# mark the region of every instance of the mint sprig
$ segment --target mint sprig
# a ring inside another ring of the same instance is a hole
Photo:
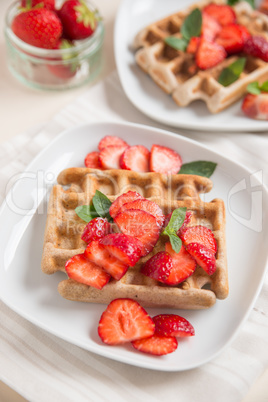
[[[181,239],[177,236],[177,233],[181,226],[182,226],[185,219],[186,212],[186,208],[184,207],[182,208],[178,208],[174,210],[172,214],[169,222],[165,229],[163,230],[161,234],[163,235],[167,235],[168,236],[173,250],[177,253],[179,253],[182,245]]]
[[[217,163],[212,162],[208,161],[193,161],[195,162],[186,163],[182,165],[180,170],[177,174],[188,174],[201,176],[209,178],[213,173],[216,169]]]
[[[253,82],[249,84],[248,83],[247,90],[248,92],[252,94],[258,95],[262,92],[268,92],[268,81],[265,81],[264,83],[260,85],[258,82]]]
[[[227,3],[228,5],[232,6],[239,2],[241,0],[228,0]],[[249,3],[254,10],[255,7],[255,0],[243,0]]]
[[[97,217],[100,217],[105,218],[109,221],[113,220],[112,219],[109,212],[109,209],[112,203],[107,197],[107,196],[98,190],[96,190],[96,192],[94,196],[90,205],[86,205],[78,206],[75,210],[76,214],[83,220],[88,223],[89,222],[93,219]]]
[[[244,69],[246,61],[246,58],[239,58],[234,62],[224,69],[222,71],[219,77],[218,82],[225,87],[229,86],[239,78]]]

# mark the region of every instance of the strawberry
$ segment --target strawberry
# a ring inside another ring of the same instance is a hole
[[[243,51],[244,46],[247,39],[251,36],[246,27],[241,25],[236,24],[232,24],[230,25],[224,26],[219,34],[216,39],[216,43],[222,46],[228,54],[235,54]]]
[[[244,97],[241,108],[242,108],[242,110],[248,117],[260,120],[268,120],[268,93],[263,93],[256,95],[249,93]]]
[[[268,15],[268,0],[262,0],[262,1],[258,9],[261,12]]]
[[[101,169],[101,167],[99,157],[99,152],[94,151],[87,154],[85,158],[84,163],[87,168],[100,169]]]
[[[106,136],[102,138],[98,145],[99,152],[100,151],[102,151],[105,147],[110,146],[115,146],[113,145],[119,146],[123,146],[128,147],[128,145],[125,141],[120,138],[116,136]]]
[[[23,8],[27,8],[29,9],[34,7],[38,5],[49,10],[54,11],[55,11],[55,0],[21,0],[21,7]]]
[[[197,51],[195,61],[196,59],[196,63],[199,68],[204,70],[209,69],[215,66],[224,60],[227,56],[225,49],[221,46],[216,43],[215,43],[204,38],[201,38],[200,43],[200,44]]]
[[[153,145],[151,149],[150,160],[150,172],[156,172],[164,174],[174,174],[178,173],[180,169],[182,164],[182,160],[179,154],[170,148],[158,145]]]
[[[23,41],[33,46],[43,48],[47,48],[51,49],[55,47],[62,33],[62,25],[60,20],[57,15],[53,11],[42,8],[38,8],[36,9],[31,9],[20,13],[14,17],[11,27],[13,32],[17,36]]]
[[[74,256],[66,262],[65,269],[67,274],[69,278],[81,283],[91,286],[98,289],[102,289],[106,285],[110,279],[110,275],[106,272],[100,267],[92,262],[88,260],[84,254],[79,254]]]
[[[47,67],[53,75],[61,79],[67,79],[71,78],[75,76],[80,66],[78,61],[76,60],[72,60],[73,57],[77,56],[77,53],[74,53],[70,52],[70,54],[66,54],[61,57],[63,58],[55,59],[51,59],[54,60],[59,60],[58,64],[55,63],[51,64],[47,64]],[[70,49],[75,48],[75,45],[71,42],[65,39],[60,38],[53,48],[54,49]]]
[[[92,241],[98,240],[101,239],[109,233],[111,229],[111,227],[109,223],[106,218],[97,217],[97,218],[92,219],[86,226],[81,237],[81,239],[88,243]]]
[[[211,17],[210,15],[205,12],[203,12],[202,15],[202,28],[201,35],[206,39],[213,41],[217,35],[218,35],[222,28],[215,18]]]
[[[199,45],[200,39],[200,37],[192,37],[189,42],[187,47],[186,52],[191,54],[195,54]]]
[[[71,40],[78,40],[87,38],[93,34],[97,26],[97,22],[98,18],[96,13],[89,9],[89,8],[84,0],[66,0],[58,11],[58,15],[62,22],[64,32],[65,36]]]
[[[111,255],[99,241],[90,242],[85,251],[85,255],[89,260],[93,262],[97,265],[101,267],[115,279],[120,280],[126,272],[128,268],[128,265],[119,260],[115,257]]]
[[[196,262],[182,245],[180,252],[176,253],[172,248],[171,243],[167,242],[165,246],[165,250],[172,257],[173,268],[171,269],[169,277],[166,279],[165,283],[169,285],[176,285],[182,282],[190,276],[192,275],[196,268]]]
[[[188,320],[178,315],[174,314],[159,314],[161,315],[153,316],[153,320],[155,324],[155,334],[160,336],[164,336],[187,337],[195,335],[195,331],[193,327]]]
[[[98,334],[103,342],[110,345],[116,345],[121,344],[138,339],[145,338],[153,335],[155,326],[151,318],[139,303],[131,299],[125,298],[115,299],[107,306],[100,319],[98,327]]]
[[[110,207],[109,212],[112,218],[114,218],[118,213],[121,207],[125,204],[133,201],[137,199],[144,199],[138,192],[134,191],[129,191],[121,195],[114,201]]]
[[[136,199],[136,200],[126,203],[120,208],[119,213],[123,212],[128,209],[139,209],[147,212],[154,216],[156,220],[160,227],[162,227],[165,218],[161,209],[156,203],[150,200],[146,199]]]
[[[159,356],[168,354],[173,352],[177,349],[178,343],[176,337],[165,337],[157,335],[153,335],[153,336],[133,341],[132,342],[133,347],[138,350],[145,353],[149,353],[150,354]]]
[[[118,214],[114,219],[114,221],[123,233],[134,237],[141,241],[143,245],[141,253],[141,257],[147,255],[153,248],[159,238],[161,228],[159,226],[157,222],[155,217],[147,212],[141,210],[135,209],[130,209]]]
[[[106,147],[100,151],[99,159],[101,167],[104,169],[119,169],[120,167],[120,158],[126,148],[124,145],[112,145]]]
[[[120,159],[120,165],[121,169],[132,170],[132,171],[141,172],[148,172],[149,170],[149,161],[150,153],[147,148],[141,145],[137,145],[135,146],[130,146],[126,148]]]
[[[215,254],[212,252],[213,251],[202,244],[198,243],[191,243],[187,245],[187,250],[190,255],[195,259],[198,265],[206,271],[208,275],[212,275],[216,270],[216,263]]]
[[[141,256],[142,244],[139,240],[131,236],[121,233],[113,233],[115,234],[110,234],[101,239],[100,244],[102,244],[109,253],[116,258],[129,266],[133,267],[137,263]]]
[[[173,267],[172,259],[171,257],[167,252],[161,251],[156,254],[147,261],[142,267],[140,271],[144,275],[161,282],[166,283],[166,281],[170,274],[171,270]]]
[[[184,245],[186,245],[186,246],[190,243],[199,243],[209,248],[215,254],[217,250],[217,243],[214,236],[213,232],[208,228],[204,226],[200,225],[196,226],[194,226],[186,227],[180,231],[180,237]]]
[[[212,3],[211,3],[204,7],[203,12],[214,18],[221,26],[224,26],[232,24],[236,22],[236,15],[234,10],[228,5],[220,5]]]
[[[268,62],[268,42],[264,37],[255,35],[257,36],[252,36],[247,39],[244,46],[244,52],[248,55],[259,58],[267,62]]]

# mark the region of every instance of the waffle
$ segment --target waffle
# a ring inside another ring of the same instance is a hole
[[[226,298],[228,294],[228,281],[225,238],[225,210],[223,201],[218,199],[208,202],[201,201],[200,194],[209,192],[213,186],[210,179],[204,177],[192,175],[163,175],[155,173],[137,173],[132,171],[112,170],[101,171],[96,169],[80,168],[72,168],[62,171],[58,177],[58,184],[54,186],[50,196],[42,260],[42,271],[47,274],[52,274],[58,271],[65,271],[65,263],[72,256],[83,252],[86,246],[81,239],[81,235],[86,223],[80,219],[75,212],[75,208],[80,205],[89,204],[97,189],[104,193],[112,201],[122,194],[130,190],[137,191],[146,198],[156,202],[161,208],[165,215],[177,208],[184,207],[192,211],[192,225],[203,224],[212,230],[217,241],[218,247],[216,258],[217,270],[212,276],[208,276],[204,270],[198,267],[192,276],[177,286],[167,286],[140,273],[140,268],[151,256],[164,249],[166,238],[161,236],[152,252],[139,260],[135,267],[130,267],[125,275],[118,281],[113,279],[101,290],[79,283],[71,279],[64,280],[59,283],[58,290],[63,297],[69,300],[107,304],[113,299],[121,297],[128,297],[136,300],[146,307],[161,307],[191,309],[203,309],[212,306],[217,298],[222,299]]]
[[[258,58],[243,55],[246,59],[246,65],[244,70],[237,81],[227,87],[223,86],[217,81],[223,69],[241,57],[236,55],[228,57],[225,60],[214,67],[203,71],[197,69],[194,59],[194,55],[172,48],[165,43],[165,38],[172,36],[180,38],[181,36],[180,30],[185,18],[191,11],[197,7],[201,10],[212,1],[206,0],[193,5],[186,10],[178,12],[150,25],[137,34],[134,41],[135,57],[137,63],[141,68],[145,72],[149,75],[158,86],[171,96],[178,106],[186,106],[195,100],[201,100],[205,102],[208,108],[211,113],[217,113],[226,108],[240,98],[246,91],[247,85],[251,82],[257,81],[261,83],[268,79],[268,63]],[[260,35],[268,39],[268,16],[258,11],[252,9],[248,3],[244,2],[240,2],[233,7],[236,13],[238,23],[246,26],[249,31],[252,35]],[[226,4],[225,0],[214,0],[213,3],[222,4]]]

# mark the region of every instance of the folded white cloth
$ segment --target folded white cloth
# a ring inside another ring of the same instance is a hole
[[[233,342],[216,358],[201,367],[185,372],[159,372],[135,367],[107,359],[84,350],[66,342],[40,329],[15,313],[1,302],[0,321],[0,378],[30,401],[65,401],[86,401],[143,401],[150,402],[167,400],[171,401],[240,402],[256,379],[261,375],[268,366],[268,274],[262,290],[248,319],[241,329]],[[220,133],[192,132],[168,127],[155,122],[146,117],[134,108],[123,93],[117,74],[114,72],[101,83],[90,89],[60,112],[47,124],[20,135],[0,146],[0,202],[4,199],[6,193],[12,182],[9,178],[23,170],[36,154],[52,139],[63,130],[82,123],[98,121],[128,121],[145,124],[170,130],[196,140],[247,166],[253,173],[262,170],[264,183],[268,184],[268,133]]]

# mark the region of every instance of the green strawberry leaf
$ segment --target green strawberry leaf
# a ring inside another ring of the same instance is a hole
[[[94,207],[96,211],[100,217],[107,218],[109,222],[112,219],[109,212],[109,209],[112,203],[107,197],[106,195],[102,193],[98,190],[96,190],[95,194],[92,200],[93,202]]]
[[[185,219],[186,212],[186,208],[184,207],[182,208],[178,208],[174,210],[172,214],[169,222],[165,229],[163,230],[161,234],[163,235],[167,235],[168,236],[171,243],[171,245],[173,249],[176,253],[179,253],[182,243],[180,239],[177,235],[178,230],[179,230],[183,223]]]
[[[168,36],[170,37],[165,38],[165,43],[171,47],[177,50],[185,51],[188,45],[188,41],[186,39],[182,38],[178,38],[173,36]]]
[[[190,40],[192,37],[199,36],[200,36],[201,32],[202,24],[202,14],[199,8],[196,8],[186,17],[181,28],[181,32],[184,39]]]
[[[180,170],[178,174],[189,174],[201,176],[209,178],[213,173],[217,165],[216,163],[208,161],[193,161],[195,162],[186,163],[182,165]]]
[[[227,67],[228,68],[223,69],[219,77],[218,82],[225,87],[228,86],[237,80],[240,76],[244,69],[246,61],[246,58],[239,58],[234,62]]]

